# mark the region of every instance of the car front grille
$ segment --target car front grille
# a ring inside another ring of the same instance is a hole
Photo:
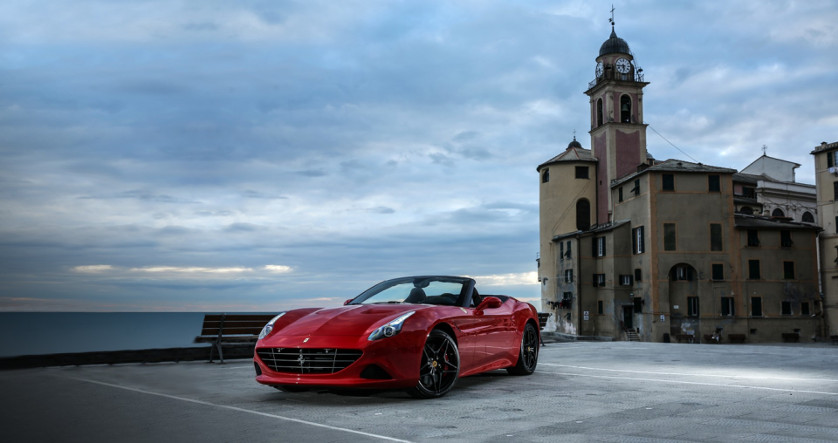
[[[356,361],[362,354],[361,350],[314,348],[261,348],[256,351],[259,357],[272,371],[284,373],[307,374],[329,374],[337,372],[347,367]]]

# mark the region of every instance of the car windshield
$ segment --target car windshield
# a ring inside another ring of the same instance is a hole
[[[356,297],[350,304],[406,303],[446,305],[455,306],[464,288],[464,281],[437,277],[418,277],[392,280],[378,284]]]

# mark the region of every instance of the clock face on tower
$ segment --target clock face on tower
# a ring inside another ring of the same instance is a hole
[[[603,64],[600,62],[598,62],[595,71],[597,79],[603,75]]]
[[[617,71],[623,74],[625,74],[629,72],[631,67],[630,63],[627,59],[623,58],[619,58],[616,62],[616,67]]]

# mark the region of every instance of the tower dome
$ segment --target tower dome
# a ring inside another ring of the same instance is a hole
[[[617,36],[613,26],[612,27],[612,31],[609,39],[604,42],[601,46],[599,53],[600,56],[607,54],[614,53],[621,53],[631,55],[629,47],[626,41],[621,38]]]
[[[574,148],[583,148],[580,142],[578,142],[574,136],[572,141],[571,141],[567,147],[568,150]]]

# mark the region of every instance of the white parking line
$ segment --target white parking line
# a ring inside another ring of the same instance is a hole
[[[718,387],[747,389],[773,391],[781,392],[814,394],[821,395],[834,395],[838,396],[838,392],[813,391],[793,389],[776,388],[760,386],[729,384],[718,383],[696,382],[666,379],[644,378],[631,377],[630,381],[643,381],[678,384]],[[625,381],[628,379],[624,376],[615,376],[597,375],[573,373],[561,372],[548,372],[550,374],[604,379],[612,379]],[[543,374],[546,371],[538,371]]]
[[[599,368],[539,362],[539,365],[547,366],[564,367],[578,369],[624,373],[632,373],[645,374],[687,376],[744,379],[771,380],[800,382],[804,381],[823,382],[834,382],[838,383],[838,379],[814,378],[784,377],[764,375],[736,375],[689,373],[669,372],[647,371]]]
[[[213,403],[204,401],[157,392],[126,386],[89,379],[72,377],[66,377],[74,380],[96,384],[129,391],[193,403],[208,406],[252,414],[292,422],[348,433],[389,441],[396,442],[410,443],[411,441],[344,428],[317,423],[299,419],[246,409],[238,407]]]

